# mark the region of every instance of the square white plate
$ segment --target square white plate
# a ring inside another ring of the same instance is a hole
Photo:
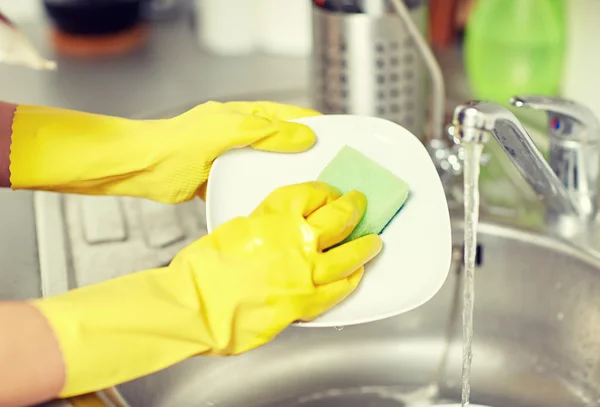
[[[207,190],[207,223],[209,231],[235,217],[248,215],[270,192],[281,186],[315,180],[323,169],[345,145],[349,145],[385,167],[407,182],[410,189],[409,198],[400,212],[381,234],[384,244],[383,252],[366,266],[366,273],[357,290],[342,303],[313,321],[297,325],[316,327],[344,326],[379,320],[412,310],[432,298],[442,286],[448,274],[451,260],[451,230],[449,212],[443,187],[429,154],[420,141],[406,129],[392,122],[378,118],[344,115],[313,117],[295,120],[312,128],[319,140],[309,151],[298,154],[280,154],[257,151],[250,148],[233,150],[219,157],[212,167]]]

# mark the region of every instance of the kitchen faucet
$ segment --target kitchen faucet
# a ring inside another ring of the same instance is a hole
[[[551,232],[564,238],[570,238],[579,233],[589,231],[597,215],[600,160],[600,123],[590,110],[576,103],[559,98],[542,96],[522,96],[511,99],[511,104],[516,107],[529,108],[546,111],[549,118],[549,158],[547,162],[523,126],[510,110],[497,104],[478,101],[471,101],[455,108],[453,122],[454,137],[462,143],[486,143],[493,137],[507,154],[512,162],[545,205],[547,224]]]

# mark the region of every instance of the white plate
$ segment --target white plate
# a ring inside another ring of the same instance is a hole
[[[375,321],[410,311],[432,298],[442,286],[449,271],[451,256],[451,231],[449,213],[443,187],[429,154],[416,137],[404,128],[389,121],[372,117],[334,115],[305,118],[296,121],[310,126],[317,133],[318,141],[309,151],[299,154],[277,154],[258,151],[248,148],[230,151],[216,160],[212,168],[207,191],[207,225],[209,231],[235,217],[248,215],[270,192],[281,186],[315,180],[321,171],[345,145],[351,146],[382,165],[407,182],[410,189],[409,198],[400,212],[381,234],[385,246],[381,254],[367,265],[365,276],[356,291],[338,306],[313,321],[298,325],[316,327],[344,326]]]

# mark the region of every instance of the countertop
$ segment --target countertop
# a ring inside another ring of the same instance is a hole
[[[40,72],[0,64],[0,99],[12,102],[55,106],[126,117],[143,117],[212,99],[245,99],[271,93],[306,90],[308,83],[308,60],[300,58],[289,58],[254,55],[227,58],[213,55],[204,51],[198,46],[190,21],[184,17],[179,20],[154,23],[147,46],[127,56],[99,61],[83,61],[54,56],[48,40],[48,26],[45,20],[21,26],[45,56],[56,58],[59,65],[57,72]],[[0,299],[21,299],[41,296],[32,192],[3,190],[0,193],[0,228],[3,232],[0,236]]]

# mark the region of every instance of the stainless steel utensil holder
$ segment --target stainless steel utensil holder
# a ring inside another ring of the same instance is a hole
[[[426,121],[427,99],[427,71],[415,43],[397,15],[392,13],[376,15],[330,11],[313,4],[313,29],[312,90],[314,106],[325,114],[354,114],[381,117],[398,123],[422,139]],[[423,5],[409,8],[411,19],[423,34],[426,26],[427,8]]]

